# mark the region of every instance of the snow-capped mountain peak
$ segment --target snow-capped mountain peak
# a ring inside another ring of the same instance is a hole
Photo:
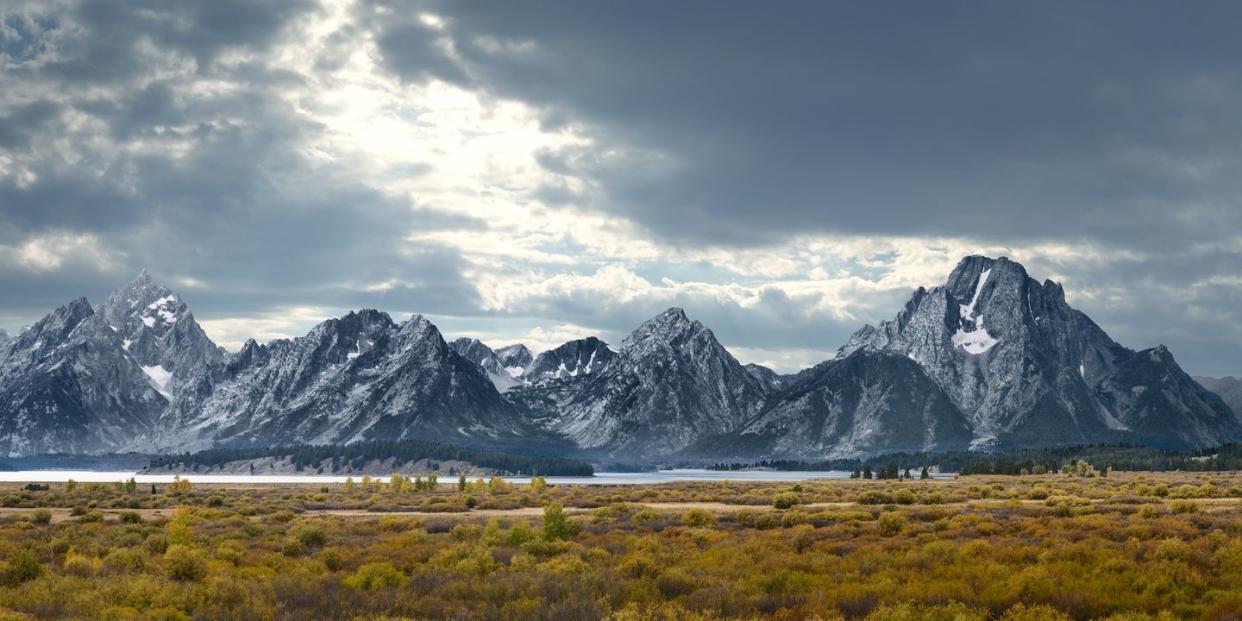
[[[189,307],[177,293],[159,284],[144,268],[132,282],[109,295],[98,311],[104,320],[121,338],[124,348],[146,372],[152,383],[161,393],[171,398],[186,384],[199,382],[224,362],[224,352],[212,342],[196,321]]]
[[[494,353],[505,368],[513,377],[520,376],[525,369],[529,367],[534,358],[532,353],[524,344],[518,343],[496,349]]]

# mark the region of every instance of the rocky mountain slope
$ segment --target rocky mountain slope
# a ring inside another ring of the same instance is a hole
[[[571,341],[555,348],[541,353],[523,370],[521,377],[528,383],[552,379],[565,379],[597,373],[606,368],[617,355],[606,343],[595,337],[588,337]]]
[[[1197,376],[1193,378],[1205,388],[1221,397],[1232,410],[1237,418],[1242,419],[1242,379],[1233,377],[1215,378]]]
[[[178,441],[180,436],[224,446],[267,446],[287,444],[343,444],[366,440],[425,440],[468,446],[558,445],[554,436],[529,424],[511,402],[504,400],[481,368],[449,347],[436,327],[420,315],[396,325],[385,312],[366,310],[323,322],[306,336],[259,345],[251,340],[228,363],[225,377],[196,413],[170,440]]]
[[[1086,315],[1067,305],[1062,286],[1049,280],[1041,284],[1028,276],[1023,266],[1009,260],[975,256],[964,259],[951,273],[946,284],[928,291],[920,288],[894,320],[859,329],[837,355],[841,358],[865,349],[898,353],[919,364],[969,420],[975,447],[1046,446],[1104,442],[1133,441],[1169,448],[1200,448],[1242,438],[1242,430],[1224,402],[1191,380],[1163,347],[1136,353],[1116,343]]]
[[[143,368],[163,394],[170,398],[182,388],[191,384],[224,362],[225,352],[212,342],[198,324],[189,308],[176,293],[154,282],[149,273],[144,269],[138,277],[123,289],[113,292],[98,309],[98,313],[106,324],[123,339],[123,347]]]
[[[616,458],[641,459],[671,454],[706,436],[732,431],[760,410],[768,390],[719,344],[712,332],[697,321],[691,321],[680,308],[671,308],[638,327],[623,342],[613,361],[598,371],[513,391],[512,398],[531,412],[538,423],[575,441],[579,447]]]
[[[113,451],[125,447],[135,436],[149,433],[168,403],[159,386],[125,350],[123,340],[83,297],[60,307],[10,340],[0,367],[0,454],[23,455],[54,452],[75,453]]]
[[[531,351],[524,344],[514,344],[495,350],[495,354],[505,368],[509,370],[510,374],[519,375],[518,370],[523,370],[530,366],[534,357]]]
[[[742,457],[774,456],[825,459],[886,452],[963,450],[969,446],[972,436],[970,424],[944,391],[912,360],[890,352],[862,349],[839,360],[824,362],[801,375],[798,382],[772,398],[763,412],[733,432],[705,439],[687,451],[686,455]]]
[[[521,378],[524,368],[512,366],[507,367],[492,349],[478,339],[463,337],[450,342],[450,346],[459,354],[478,365],[485,373],[498,391],[504,392],[515,386],[523,383]]]
[[[967,257],[939,288],[917,290],[893,320],[858,330],[834,359],[795,374],[783,375],[758,365],[740,365],[707,328],[674,307],[641,324],[615,351],[594,336],[573,341],[535,356],[522,344],[494,350],[472,338],[446,343],[437,328],[420,315],[398,324],[385,313],[367,309],[323,322],[303,337],[248,344],[232,355],[213,345],[179,295],[159,285],[145,272],[98,307],[76,299],[15,336],[0,334],[0,454],[19,455],[53,451],[176,450],[411,439],[487,448],[587,455],[626,461],[655,461],[677,456],[826,458],[904,450],[984,449],[1126,442],[1173,449],[1204,448],[1242,439],[1242,425],[1226,402],[1187,375],[1164,346],[1136,352],[1116,343],[1086,315],[1068,305],[1060,284],[1032,280],[1021,265],[1004,258]],[[1230,399],[1237,399],[1239,381],[1204,382]]]

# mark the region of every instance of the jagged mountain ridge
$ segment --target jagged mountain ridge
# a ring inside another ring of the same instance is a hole
[[[500,348],[495,350],[495,355],[505,368],[512,374],[518,374],[516,370],[523,370],[530,366],[534,357],[531,351],[523,344],[519,343]]]
[[[751,376],[758,380],[767,388],[769,392],[776,392],[786,387],[794,376],[780,374],[769,368],[758,364],[748,363],[743,366]]]
[[[188,423],[193,437],[206,438],[218,446],[265,446],[294,443],[313,444],[342,444],[370,440],[423,440],[470,446],[502,447],[520,444],[559,445],[557,438],[527,423],[510,402],[503,399],[481,368],[449,347],[434,324],[418,315],[398,325],[385,313],[366,310],[323,322],[306,336],[259,345],[251,340],[228,364],[226,378]]]
[[[578,339],[533,357],[520,343],[493,351],[480,341],[460,338],[451,345],[421,316],[399,324],[379,311],[361,311],[323,322],[304,337],[248,344],[233,355],[213,345],[180,297],[144,274],[94,309],[84,299],[71,302],[0,346],[0,450],[14,454],[45,451],[182,450],[216,445],[245,446],[401,437],[464,444],[593,454],[614,459],[656,460],[672,455],[830,456],[960,448],[963,423],[975,449],[1122,441],[1172,448],[1202,448],[1242,437],[1242,428],[1228,405],[1183,372],[1165,347],[1136,352],[1118,344],[1084,314],[1068,306],[1060,284],[1030,280],[1023,267],[1004,258],[967,257],[941,287],[918,290],[894,320],[859,329],[834,359],[790,376],[737,362],[707,328],[674,307],[639,326],[615,352],[598,338]],[[516,380],[504,395],[496,377]]]
[[[143,368],[163,395],[171,399],[183,386],[190,385],[223,363],[226,353],[214,344],[195,320],[191,311],[178,294],[154,282],[148,271],[144,270],[127,286],[110,294],[98,311],[101,317],[123,340],[123,347]]]
[[[78,453],[112,451],[124,447],[134,436],[149,433],[168,402],[141,367],[124,349],[122,339],[93,309],[84,297],[60,307],[10,340],[0,367],[0,452],[11,455],[57,452]]]
[[[527,409],[543,427],[564,434],[582,448],[613,457],[632,459],[652,458],[673,453],[705,436],[731,431],[759,411],[768,391],[716,339],[713,333],[699,322],[690,320],[681,308],[671,308],[638,327],[623,342],[614,359],[601,370],[561,381],[551,382],[513,391],[512,398]]]
[[[538,354],[522,372],[521,377],[527,382],[538,382],[553,379],[565,379],[597,373],[606,368],[617,355],[604,341],[592,336],[567,342],[557,347]]]
[[[480,367],[486,374],[498,391],[504,392],[517,385],[523,383],[521,377],[523,369],[519,367],[507,367],[492,349],[478,339],[466,337],[462,337],[451,342],[450,346],[460,354]]]
[[[1049,280],[1041,284],[1028,276],[1023,266],[1004,258],[971,256],[959,263],[944,286],[917,290],[895,319],[858,330],[838,354],[840,358],[865,348],[902,354],[919,364],[972,423],[975,447],[1046,446],[1134,440],[1167,448],[1201,448],[1242,438],[1242,430],[1225,405],[1187,376],[1164,348],[1135,352],[1116,343],[1086,315],[1066,304],[1064,288]],[[1124,393],[1142,390],[1135,377],[1160,382],[1160,389],[1141,399]]]

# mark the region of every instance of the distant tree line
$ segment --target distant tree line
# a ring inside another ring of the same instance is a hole
[[[875,472],[877,478],[893,478],[892,473],[899,469],[904,477],[906,469],[936,468],[941,471],[965,474],[1006,474],[1011,475],[1054,472],[1083,461],[1099,471],[1188,471],[1201,472],[1242,470],[1242,444],[1231,443],[1216,448],[1198,451],[1174,451],[1131,445],[1090,445],[1037,449],[1016,449],[992,453],[959,451],[935,453],[919,452],[901,452],[866,458],[813,461],[801,460],[763,460],[751,462],[717,463],[708,467],[714,470],[737,470],[759,468],[788,471],[848,471],[854,473]]]
[[[285,447],[257,448],[216,448],[198,452],[153,457],[150,462],[150,468],[179,467],[192,469],[213,467],[232,462],[266,458],[289,458],[299,472],[308,467],[317,469],[326,461],[330,462],[330,470],[337,471],[347,466],[358,469],[370,461],[392,459],[399,463],[414,462],[424,459],[438,461],[461,461],[509,475],[590,476],[594,474],[592,466],[584,461],[563,458],[521,455],[487,451],[419,441],[376,441],[345,445],[297,445]]]

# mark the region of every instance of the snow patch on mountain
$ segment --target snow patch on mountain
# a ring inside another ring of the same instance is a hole
[[[977,285],[970,303],[960,306],[960,314],[961,324],[951,338],[953,345],[960,348],[973,355],[979,355],[987,352],[999,342],[988,333],[984,326],[984,318],[982,313],[975,317],[977,303],[991,274],[992,269],[985,269],[980,274]],[[971,330],[966,330],[966,324],[970,324]]]
[[[166,397],[171,398],[171,394],[168,390],[168,386],[172,378],[172,373],[160,366],[141,366],[142,371],[149,377],[156,390]]]

